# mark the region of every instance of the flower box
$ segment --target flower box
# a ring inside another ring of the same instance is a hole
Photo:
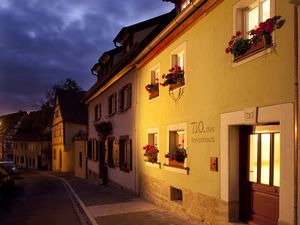
[[[183,162],[179,162],[175,160],[170,160],[169,158],[169,166],[178,167],[182,167],[183,168],[184,167],[184,163]]]
[[[181,78],[179,79],[178,79],[176,83],[172,84],[169,85],[169,90],[173,90],[184,85],[185,84],[184,79],[185,78]]]
[[[263,22],[259,23],[258,27],[247,32],[250,36],[250,38],[243,37],[242,32],[238,31],[233,35],[228,43],[228,47],[224,50],[227,54],[231,53],[234,57],[234,62],[238,62],[245,58],[255,54],[258,52],[271,47],[272,45],[272,34],[276,29],[280,29],[284,25],[285,21],[284,19],[281,19],[281,16],[275,16],[270,18]]]
[[[180,66],[174,65],[169,71],[169,73],[165,75],[166,74],[162,75],[162,78],[165,80],[161,84],[163,87],[168,86],[169,86],[169,90],[172,90],[179,87],[184,85],[184,71]]]
[[[238,62],[257,53],[266,49],[272,46],[272,36],[271,39],[267,40],[264,38],[260,40],[255,44],[251,45],[250,49],[246,51],[247,52],[242,55],[236,56],[234,56],[234,62]]]
[[[155,98],[159,96],[159,90],[154,90],[150,93],[149,98],[150,99],[151,99]]]

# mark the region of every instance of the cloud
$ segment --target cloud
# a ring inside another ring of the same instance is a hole
[[[94,78],[90,73],[90,68],[98,59],[103,52],[113,47],[112,41],[121,28],[170,11],[173,6],[160,0],[156,1],[140,0],[117,1],[97,0],[54,0],[50,1],[30,0],[0,0],[0,97],[0,114],[16,111],[22,107],[27,110],[31,107],[33,101],[43,98],[47,89],[53,84],[68,77],[75,79],[86,91],[95,82]]]

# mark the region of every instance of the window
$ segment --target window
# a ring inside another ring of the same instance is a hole
[[[23,165],[24,163],[24,158],[25,157],[21,156],[21,160],[20,160]]]
[[[248,32],[258,26],[259,23],[262,22],[271,17],[274,16],[274,0],[241,0],[241,1],[237,3],[234,7],[234,27],[235,29],[233,33],[236,33],[236,31],[241,31],[246,39],[249,37]]]
[[[180,51],[182,52],[178,52],[177,54],[173,54],[172,57],[172,63],[171,61],[172,67],[176,65],[182,67],[180,68],[184,69],[184,51]]]
[[[150,84],[152,85],[152,89],[150,95],[149,94],[149,99],[152,99],[159,96],[159,82],[160,78],[159,80],[160,74],[160,67],[161,66],[157,65],[151,69],[150,74]]]
[[[132,171],[132,146],[131,141],[128,136],[121,136],[119,142],[119,158],[120,168],[121,170],[129,172],[131,169]]]
[[[170,131],[169,134],[169,149],[174,149],[178,146],[180,146],[184,147],[185,131],[183,130],[179,130],[175,131]]]
[[[87,157],[88,159],[92,159],[92,155],[93,141],[92,140],[88,140],[87,145]]]
[[[56,160],[56,149],[53,149],[53,159]]]
[[[132,88],[132,86],[131,84],[127,84],[120,90],[119,91],[119,99],[118,97],[119,103],[118,101],[119,108],[119,112],[121,112],[125,111],[131,107]]]
[[[176,84],[171,88],[174,89],[184,85],[186,80],[185,72],[186,64],[186,42],[185,42],[182,44],[177,48],[171,52],[170,59],[171,68],[175,66],[179,66],[184,72],[183,77],[177,78],[176,80]]]
[[[114,167],[114,141],[115,141],[114,137],[109,137],[108,140],[108,166],[110,167]]]
[[[168,132],[168,147],[167,145],[168,152],[166,152],[172,155],[172,156],[177,155],[175,159],[171,160],[172,159],[168,158],[167,163],[172,166],[185,168],[187,163],[186,153],[187,147],[187,125],[186,123],[183,123],[179,124],[169,125],[167,130]],[[176,152],[176,154],[173,153]]]
[[[182,190],[171,186],[170,189],[170,200],[173,201],[177,201],[178,203],[182,203],[183,199]]]
[[[185,0],[181,3],[180,8],[182,12],[191,2],[191,0]]]
[[[94,111],[94,117],[95,121],[102,119],[101,118],[101,104],[99,104],[95,106]]]
[[[82,168],[82,152],[79,152],[79,167]]]
[[[94,139],[87,141],[87,155],[88,159],[95,161],[99,160],[98,159],[98,153],[99,145],[99,141],[95,139]]]
[[[117,105],[117,95],[118,94],[114,93],[113,94],[109,96],[108,101],[108,112],[109,116],[111,116],[115,114],[116,113]]]

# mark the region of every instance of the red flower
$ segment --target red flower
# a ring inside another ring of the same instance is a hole
[[[267,25],[264,29],[265,31],[269,33],[273,32],[273,27],[269,25]]]
[[[240,36],[241,34],[240,30],[239,32],[238,30],[236,33],[236,36]]]
[[[263,29],[260,28],[256,29],[255,34],[255,35],[259,36],[263,33]]]

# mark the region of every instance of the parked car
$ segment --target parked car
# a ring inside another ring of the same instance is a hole
[[[0,165],[2,165],[11,169],[14,177],[16,177],[19,173],[19,172],[15,164],[13,163],[15,162],[9,161],[0,161]]]
[[[1,189],[10,188],[14,187],[15,184],[14,177],[12,169],[1,164],[0,165],[0,177]]]

